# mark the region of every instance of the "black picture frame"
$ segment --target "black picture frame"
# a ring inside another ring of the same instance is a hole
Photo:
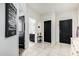
[[[16,35],[16,22],[17,10],[15,7],[12,3],[5,3],[5,37],[8,37]]]

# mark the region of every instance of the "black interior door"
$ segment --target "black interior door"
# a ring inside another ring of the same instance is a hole
[[[50,42],[51,44],[51,21],[44,21],[44,41],[46,42]]]
[[[61,21],[60,21],[59,25],[60,23],[59,27],[60,25],[60,41],[61,43],[65,43],[70,44],[71,42],[70,38],[72,37],[72,19],[67,20]]]

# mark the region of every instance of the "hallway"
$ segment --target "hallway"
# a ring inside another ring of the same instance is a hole
[[[1,3],[0,6],[0,14],[1,12],[0,17],[1,21],[0,22],[0,47],[1,45],[0,50],[0,56],[20,56],[18,55],[27,56],[64,56],[79,55],[79,45],[78,47],[79,43],[79,3],[50,3],[52,4],[48,3]],[[64,44],[67,43],[71,43],[70,45],[68,44]],[[60,26],[60,22],[61,20],[61,25]],[[49,43],[46,42],[51,42],[51,44]],[[62,22],[63,22],[65,23],[62,24]],[[76,41],[73,40],[77,39],[76,40]],[[71,49],[72,46],[72,51]],[[70,20],[72,21],[69,21]],[[69,22],[66,22],[67,21]],[[33,42],[30,42],[31,41]]]
[[[71,46],[67,44],[60,43],[55,45],[51,45],[50,43],[36,43],[36,44],[29,48],[25,50],[25,52],[21,55],[24,56],[70,56],[71,54]]]

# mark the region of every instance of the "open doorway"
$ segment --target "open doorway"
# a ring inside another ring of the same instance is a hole
[[[20,16],[19,19],[19,54],[20,56],[23,52],[25,48],[25,17],[24,16]]]
[[[36,20],[30,17],[29,18],[29,46],[30,48],[33,44],[34,46],[36,34]]]

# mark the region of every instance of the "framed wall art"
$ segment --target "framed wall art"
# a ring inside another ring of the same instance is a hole
[[[15,35],[16,35],[16,21],[17,13],[17,9],[15,7],[12,3],[5,3],[5,37],[9,37]]]

